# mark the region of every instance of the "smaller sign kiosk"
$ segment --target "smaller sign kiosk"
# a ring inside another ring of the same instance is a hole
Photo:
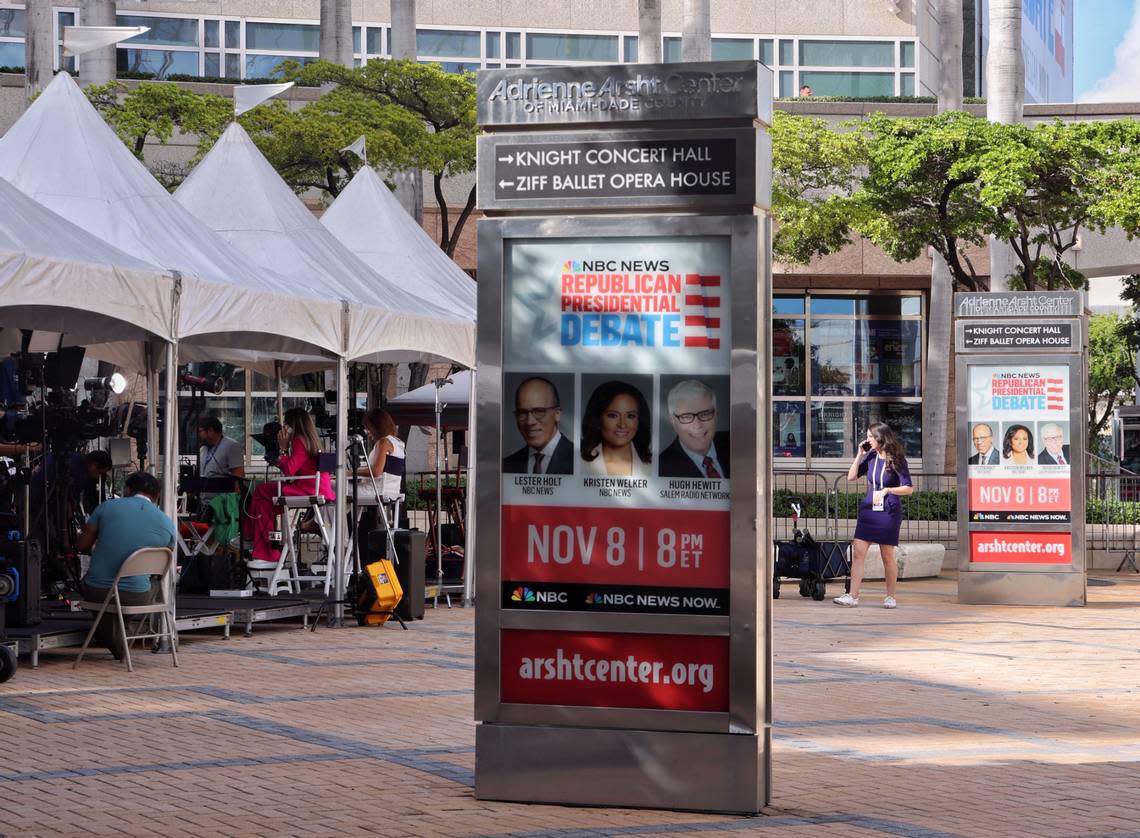
[[[959,598],[961,603],[1077,606],[1086,603],[1085,567],[1086,333],[1083,292],[961,293],[955,295],[958,470],[968,475],[958,488]]]

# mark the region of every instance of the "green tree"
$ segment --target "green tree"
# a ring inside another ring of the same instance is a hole
[[[455,221],[451,220],[452,210],[443,191],[444,178],[469,172],[474,169],[477,130],[474,80],[472,75],[447,73],[439,65],[423,64],[408,60],[373,60],[358,68],[348,68],[322,61],[301,66],[291,61],[282,65],[286,78],[309,84],[333,83],[382,105],[398,108],[417,119],[425,127],[422,133],[406,136],[404,167],[425,170],[432,174],[434,191],[441,218],[440,247],[452,257],[460,235],[475,206],[476,192],[473,185]]]
[[[370,164],[385,169],[402,167],[409,158],[409,150],[423,142],[426,131],[422,122],[402,108],[381,103],[348,88],[339,87],[297,110],[291,109],[287,102],[276,100],[264,103],[242,115],[239,120],[262,152],[286,182],[299,194],[311,188],[322,190],[335,198],[363,163],[356,155],[341,150],[362,135],[366,138],[366,146]]]
[[[1111,314],[1094,314],[1089,319],[1088,354],[1088,434],[1090,442],[1096,439],[1107,424],[1117,406],[1130,403],[1138,382],[1136,374],[1136,342],[1133,319]]]
[[[192,159],[183,165],[165,161],[150,165],[151,172],[168,189],[175,189],[214,143],[232,119],[233,105],[229,99],[211,94],[198,94],[169,82],[145,82],[128,91],[126,85],[114,81],[104,85],[91,85],[84,90],[88,98],[115,132],[140,160],[144,160],[143,152],[147,142],[167,143],[177,129],[181,134],[197,136],[197,150]]]

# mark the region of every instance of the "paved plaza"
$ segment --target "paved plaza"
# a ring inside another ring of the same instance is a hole
[[[297,835],[478,836],[777,835],[798,836],[1051,836],[1140,835],[1140,622],[1140,576],[1105,576],[1115,584],[1089,587],[1089,608],[1069,609],[959,606],[952,575],[940,579],[904,582],[897,611],[878,609],[882,589],[868,585],[860,608],[851,610],[800,598],[790,585],[775,604],[774,797],[772,808],[753,818],[653,811],[532,806],[476,801],[472,794],[474,759],[472,610],[440,608],[406,633],[397,628],[302,631],[298,625],[258,625],[252,638],[190,635],[182,644],[182,668],[172,669],[168,657],[144,654],[133,675],[102,653],[72,672],[71,653],[46,652],[37,672],[22,664],[15,678],[0,688],[0,835],[281,836]]]

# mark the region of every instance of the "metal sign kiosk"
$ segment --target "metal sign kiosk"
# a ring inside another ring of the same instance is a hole
[[[1084,605],[1086,601],[1085,563],[1086,333],[1083,292],[956,293],[956,403],[959,474],[968,474],[958,488],[959,601],[972,604]]]
[[[485,477],[477,499],[476,736],[476,797],[512,801],[755,812],[769,801],[771,660],[768,552],[770,234],[769,230],[771,75],[755,62],[524,69],[479,73],[479,204],[489,217],[479,222],[478,468]]]

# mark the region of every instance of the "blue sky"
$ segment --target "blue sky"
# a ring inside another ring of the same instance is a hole
[[[1077,99],[1090,90],[1097,81],[1108,76],[1115,66],[1115,50],[1125,35],[1133,19],[1137,0],[1074,0],[1074,92]]]

